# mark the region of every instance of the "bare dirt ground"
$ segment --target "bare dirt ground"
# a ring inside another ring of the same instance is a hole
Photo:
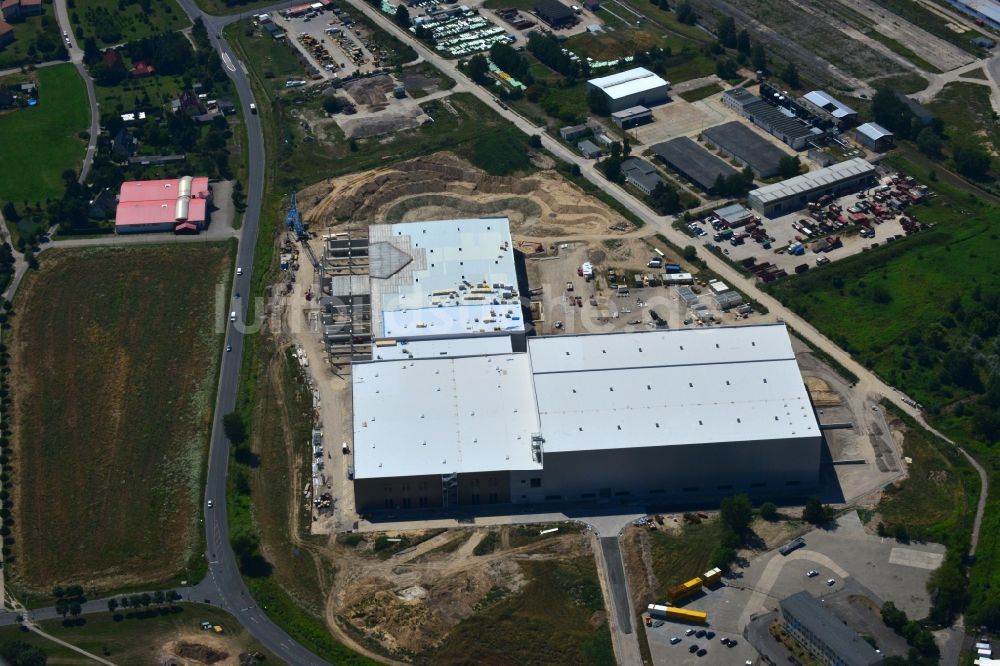
[[[610,230],[611,226],[622,225],[626,232],[633,226],[621,216],[603,204],[586,196],[581,190],[553,171],[546,170],[526,178],[491,176],[449,153],[437,153],[430,156],[397,164],[393,166],[322,181],[299,192],[298,199],[305,220],[313,231],[331,230],[364,232],[370,223],[494,215],[506,215],[510,220],[514,238],[570,238],[615,237],[623,233]]]
[[[419,544],[383,559],[373,552],[373,541],[364,540],[353,546],[337,546],[338,575],[328,598],[326,622],[355,643],[359,633],[389,652],[424,652],[439,643],[455,625],[494,602],[520,592],[527,580],[518,563],[525,560],[556,560],[587,555],[590,549],[587,533],[564,534],[516,547],[509,547],[511,526],[498,528],[499,545],[493,553],[477,556],[473,550],[487,534],[487,530],[445,532]],[[344,624],[350,625],[350,632],[344,631]],[[405,535],[386,534],[392,538]],[[366,536],[373,540],[379,535]]]
[[[242,647],[234,637],[212,634],[202,631],[180,631],[160,648],[156,661],[160,666],[199,666],[203,665],[226,666],[246,666],[256,663],[255,657],[242,651]]]

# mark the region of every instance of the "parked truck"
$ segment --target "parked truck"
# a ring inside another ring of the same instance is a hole
[[[681,265],[674,263],[666,263],[664,269],[665,267],[665,273],[672,274],[676,274],[681,272]]]

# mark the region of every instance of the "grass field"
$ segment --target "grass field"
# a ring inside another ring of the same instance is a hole
[[[687,38],[663,33],[648,24],[642,27],[628,26],[598,35],[587,33],[573,36],[566,40],[566,46],[582,57],[590,57],[596,60],[608,60],[634,54],[637,50],[647,50],[655,46],[670,50],[672,54],[668,61],[663,76],[673,83],[680,82],[709,75],[717,71],[714,60],[706,56],[698,45]],[[610,73],[606,71],[600,74]]]
[[[219,15],[234,14],[252,10],[261,7],[269,6],[275,4],[270,0],[196,0],[197,5],[203,9],[206,13]]]
[[[154,2],[141,0],[88,0],[80,2],[74,13],[80,18],[79,24],[82,28],[82,34],[74,28],[74,36],[82,42],[85,35],[94,37],[100,47],[111,46],[181,29],[191,24],[179,5],[173,0],[163,0]]]
[[[594,622],[595,618],[603,616],[603,600],[593,557],[588,555],[565,561],[520,561],[521,566],[531,581],[515,596],[504,599],[458,624],[434,651],[424,656],[420,663],[440,665],[459,664],[615,664],[610,635],[606,622]]]
[[[265,659],[263,663],[276,664],[280,662],[245,631],[231,615],[214,607],[197,604],[182,603],[171,608],[177,610],[146,618],[126,618],[123,614],[117,622],[111,613],[82,616],[83,623],[66,625],[60,620],[48,621],[39,623],[44,632],[106,659],[120,666],[136,666],[157,663],[157,656],[163,647],[179,639],[192,643],[200,639],[212,646],[217,646],[235,663],[235,656],[241,652],[259,652]],[[47,654],[50,664],[90,666],[94,661],[38,635],[15,627],[0,628],[0,643],[22,641],[40,648]],[[220,636],[211,636],[199,628],[203,620],[223,627],[224,633]]]
[[[62,195],[64,189],[61,173],[67,169],[79,170],[86,151],[86,143],[77,135],[89,127],[89,108],[85,86],[74,67],[68,64],[38,69],[36,73],[39,90],[39,105],[0,115],[0,145],[4,146],[3,152],[5,164],[17,165],[17,169],[5,169],[5,176],[0,179],[0,202],[42,202]],[[0,85],[5,85],[4,80],[0,78]]]
[[[926,88],[929,84],[928,80],[915,73],[909,73],[880,77],[878,82],[880,86],[905,94],[911,94],[917,92]]]
[[[961,78],[975,79],[982,80],[987,80],[988,78],[983,68],[978,68],[973,70],[966,72],[960,75]]]
[[[202,481],[222,338],[215,330],[225,306],[215,307],[217,285],[226,292],[233,256],[233,244],[175,245],[46,252],[40,271],[23,284],[14,308],[20,312],[13,327],[14,433],[16,450],[14,484],[15,543],[13,568],[19,589],[47,592],[55,584],[78,582],[98,590],[195,578],[203,566],[199,526]]]
[[[132,111],[138,107],[149,105],[158,107],[168,103],[179,96],[183,88],[183,77],[177,76],[162,76],[158,75],[137,79],[128,79],[120,85],[114,86],[106,86],[96,85],[95,90],[102,113],[117,112],[121,106],[121,113]]]
[[[265,33],[255,30],[243,23],[237,23],[226,28],[226,33],[231,44],[235,38],[239,47],[248,56],[242,59],[252,70],[267,92],[269,97],[273,98],[277,92],[285,90],[285,82],[290,78],[301,78],[305,71],[287,43],[273,39]]]
[[[994,113],[990,101],[990,88],[979,84],[964,82],[954,82],[946,85],[926,107],[934,113],[944,122],[949,143],[959,143],[968,142],[983,146],[991,153],[994,166],[998,161],[994,154],[1000,146],[1000,127],[994,119]]]
[[[908,478],[887,490],[887,495],[879,505],[879,512],[888,527],[904,526],[911,537],[947,542],[950,532],[968,530],[974,514],[979,482],[970,465],[951,447],[937,440],[929,432],[910,426],[906,432],[903,444],[904,454],[914,461],[908,465]]]
[[[28,17],[13,24],[15,40],[0,49],[0,70],[31,63],[38,63],[53,59],[63,52],[58,24],[54,18],[51,4],[44,7],[46,14]],[[45,46],[46,50],[39,49],[40,45]]]
[[[711,96],[722,91],[724,89],[717,83],[711,83],[711,84],[697,88],[679,94],[680,97],[686,101],[691,102],[697,101]]]
[[[905,58],[921,69],[928,72],[937,74],[942,73],[940,69],[931,63],[922,58],[906,46],[895,39],[885,35],[878,31],[873,29],[865,33],[870,37],[878,41],[887,47],[895,53]]]
[[[660,586],[656,598],[666,598],[666,593],[669,588],[686,581],[706,571],[713,551],[720,545],[721,535],[721,524],[717,519],[696,524],[687,524],[679,534],[654,531],[650,533],[651,551],[651,566]]]

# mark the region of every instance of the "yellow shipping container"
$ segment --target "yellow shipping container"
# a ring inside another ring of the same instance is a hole
[[[689,610],[672,606],[665,609],[665,613],[669,618],[683,621],[703,623],[707,621],[707,613],[699,611]]]

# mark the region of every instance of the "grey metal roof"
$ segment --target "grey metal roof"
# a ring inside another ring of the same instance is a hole
[[[577,145],[578,150],[582,153],[588,154],[597,153],[601,152],[600,148],[590,140],[581,140]]]
[[[806,591],[800,591],[780,601],[779,604],[783,612],[793,617],[795,622],[799,624],[811,634],[816,637],[841,660],[842,666],[872,666],[882,663],[884,657],[828,610],[825,606]]]
[[[763,204],[781,200],[794,195],[810,192],[814,190],[839,183],[852,177],[875,173],[875,167],[862,158],[854,158],[816,171],[811,172],[753,190],[749,193],[748,197]]]
[[[652,150],[657,157],[675,169],[681,172],[706,190],[710,190],[714,185],[718,175],[728,176],[737,172],[733,168],[707,151],[693,140],[687,137],[679,137],[653,146]]]
[[[651,114],[651,110],[649,108],[639,105],[641,106],[636,106],[612,113],[611,116],[618,119],[626,120],[634,117],[647,115]]]
[[[761,100],[744,106],[743,111],[755,122],[759,122],[766,126],[771,131],[787,135],[794,140],[809,137],[821,133],[818,129],[810,126],[798,119],[787,115],[767,102]]]
[[[861,125],[856,128],[856,132],[865,136],[874,141],[878,140],[885,137],[892,137],[893,133],[874,122],[869,122]]]
[[[739,121],[732,121],[702,131],[704,137],[710,140],[724,150],[734,155],[756,171],[765,173],[776,169],[779,161],[787,154]]]
[[[823,109],[836,118],[843,118],[852,115],[856,115],[856,111],[834,98],[824,91],[817,90],[807,93],[803,98],[816,106]]]
[[[756,101],[760,101],[760,98],[744,88],[740,87],[729,90],[723,96],[727,97],[737,102],[744,104]]]
[[[753,216],[753,211],[737,203],[712,211],[718,217],[728,222],[739,222],[744,220],[749,217]]]
[[[642,92],[669,87],[669,83],[653,72],[643,67],[638,67],[626,71],[589,80],[589,84],[602,90],[611,99],[618,99]]]

